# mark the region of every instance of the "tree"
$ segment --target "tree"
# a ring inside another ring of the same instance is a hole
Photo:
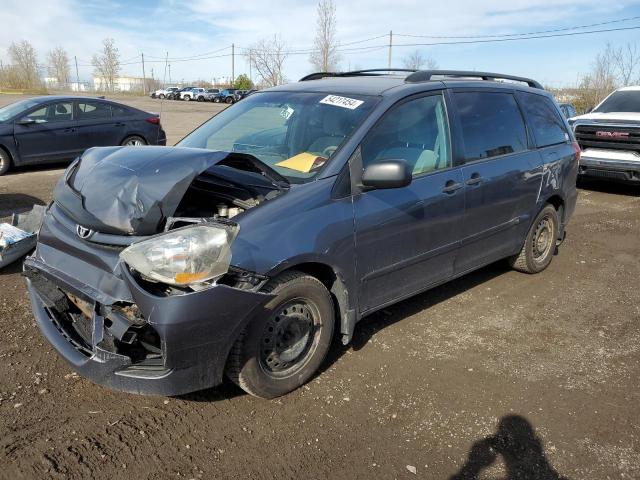
[[[433,58],[425,56],[418,50],[416,50],[403,58],[403,63],[405,68],[418,70],[422,69],[426,67],[427,70],[431,70],[438,69],[438,64]]]
[[[340,56],[337,50],[339,45],[336,36],[336,7],[332,0],[322,0],[318,3],[317,10],[317,24],[314,50],[310,55],[310,61],[316,70],[326,72],[336,71],[340,60]]]
[[[268,87],[280,85],[285,82],[283,71],[284,62],[288,55],[286,45],[279,35],[275,34],[272,38],[264,38],[255,43],[246,53],[248,60],[255,69],[263,84]]]
[[[48,75],[56,79],[56,81],[59,87],[63,87],[68,84],[70,77],[70,72],[69,59],[66,51],[61,47],[57,47],[54,49],[49,51],[47,56],[48,70]]]
[[[640,81],[640,72],[638,71],[640,66],[640,53],[635,43],[633,44],[628,42],[625,46],[613,50],[613,59],[618,81],[623,86],[627,86]]]
[[[235,88],[241,90],[249,90],[255,87],[251,79],[245,74],[240,74],[236,79],[233,84],[233,88]]]
[[[578,111],[585,111],[596,106],[599,103],[610,93],[617,88],[617,83],[615,59],[615,49],[608,43],[604,50],[598,53],[592,64],[591,70],[587,75],[583,76],[579,84],[574,103]]]
[[[36,53],[32,45],[28,41],[24,40],[18,43],[12,43],[9,48],[8,51],[11,62],[12,77],[11,86],[15,88],[37,88],[40,84],[38,68]]]
[[[113,39],[109,38],[103,39],[103,51],[99,54],[93,54],[92,63],[95,69],[95,73],[100,79],[100,87],[107,91],[113,91],[115,86],[115,81],[120,69],[119,53],[117,48]]]

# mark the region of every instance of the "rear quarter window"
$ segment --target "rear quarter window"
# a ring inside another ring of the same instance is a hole
[[[536,146],[539,148],[562,143],[567,141],[569,137],[562,118],[555,105],[551,99],[545,96],[530,93],[520,92],[518,94],[529,124],[535,138]]]
[[[472,161],[525,151],[528,147],[527,134],[523,118],[515,98],[512,93],[493,92],[454,92],[455,102],[460,120],[465,149],[465,160]]]

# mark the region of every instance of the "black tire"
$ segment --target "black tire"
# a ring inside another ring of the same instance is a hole
[[[161,93],[162,94],[159,94],[158,98],[160,99],[164,99],[165,97],[165,95]]]
[[[127,137],[121,142],[121,146],[140,146],[147,145],[147,141],[142,137],[137,135],[131,135]]]
[[[323,284],[316,278],[297,271],[289,271],[273,279],[265,286],[264,291],[276,295],[265,307],[269,316],[254,318],[240,335],[231,350],[225,370],[227,376],[242,389],[253,396],[264,398],[274,398],[290,392],[307,382],[320,366],[329,350],[333,334],[334,324],[334,307],[330,294]]]
[[[185,95],[183,98],[184,101],[190,101],[191,99],[190,95]]]
[[[532,224],[528,233],[524,244],[519,254],[510,258],[510,265],[516,270],[526,273],[538,273],[546,269],[551,262],[556,249],[556,244],[558,237],[559,220],[557,210],[551,205],[547,204],[539,213]]]
[[[211,100],[215,103],[220,103],[220,98],[216,97],[213,98],[215,99]]]
[[[233,99],[232,97],[228,97],[225,99],[225,103],[230,104],[234,103]]]
[[[198,96],[197,99],[198,102],[200,102],[204,101],[204,97],[202,96]]]
[[[5,174],[10,168],[12,163],[10,155],[4,150],[5,149],[0,148],[0,176]]]

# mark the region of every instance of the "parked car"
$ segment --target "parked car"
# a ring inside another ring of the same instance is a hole
[[[590,113],[572,118],[569,121],[575,131],[575,135],[582,149],[579,173],[580,177],[592,177],[632,184],[640,185],[640,86],[623,87],[613,92],[594,109]]]
[[[218,95],[213,98],[213,102],[218,103],[224,103],[231,104],[235,102],[235,95],[236,89],[230,88],[232,89],[223,89]]]
[[[178,91],[180,89],[177,87],[169,87],[165,89],[159,89],[155,91],[150,93],[151,98],[155,98],[164,99],[169,93],[173,93]]]
[[[560,109],[563,114],[564,117],[568,119],[576,116],[577,112],[573,104],[569,103],[560,103],[559,105]]]
[[[191,88],[191,89],[183,91],[180,92],[180,99],[185,101],[196,100],[200,94],[203,96],[205,92],[205,88],[196,87]]]
[[[236,95],[236,101],[239,101],[256,92],[257,92],[257,89],[252,89],[248,90],[239,90]]]
[[[181,100],[181,94],[187,91],[189,91],[193,88],[196,88],[192,86],[188,86],[179,89],[176,91],[171,92],[167,94],[167,99],[176,100]]]
[[[220,90],[216,88],[209,88],[211,89],[206,89],[206,91],[198,95],[197,100],[200,101],[212,101],[215,96],[219,94]]]
[[[579,148],[555,101],[535,80],[478,72],[420,71],[403,76],[354,72],[325,81],[320,73],[300,82],[259,92],[214,116],[172,148],[123,149],[118,147],[91,149],[69,167],[44,218],[35,253],[25,261],[25,273],[36,320],[44,335],[79,374],[111,388],[138,393],[174,395],[218,385],[225,374],[248,393],[271,399],[305,384],[323,362],[336,329],[348,345],[357,322],[366,315],[496,261],[507,259],[516,270],[537,274],[550,264],[575,207]],[[510,83],[482,79],[508,79]]]
[[[0,108],[0,175],[4,174],[13,166],[37,164],[72,160],[88,148],[100,146],[166,145],[166,137],[158,115],[100,98],[63,96],[46,96],[22,100]]]

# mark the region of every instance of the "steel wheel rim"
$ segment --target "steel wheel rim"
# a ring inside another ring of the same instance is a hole
[[[274,377],[285,377],[304,367],[316,350],[321,328],[319,309],[311,300],[303,298],[296,298],[280,306],[270,317],[265,324],[260,341],[260,366],[265,373]]]
[[[547,257],[553,245],[554,227],[550,216],[546,215],[538,222],[532,239],[533,245],[533,257],[536,262],[541,262]]]
[[[135,138],[131,138],[133,139],[129,139],[125,144],[125,146],[141,146],[145,144],[141,141],[142,140]]]

